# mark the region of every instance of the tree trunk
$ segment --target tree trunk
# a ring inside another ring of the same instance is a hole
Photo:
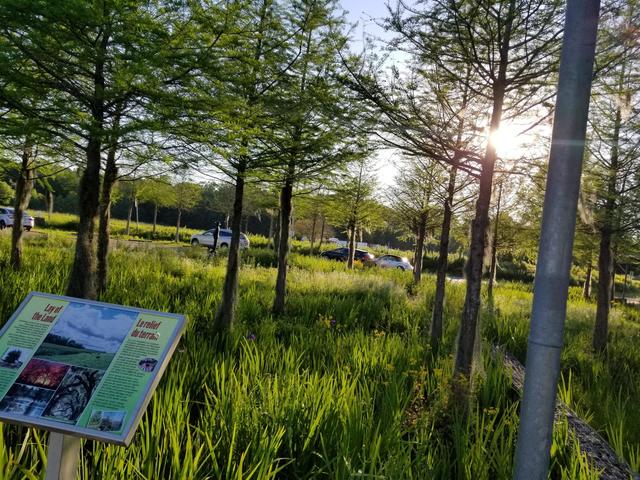
[[[100,183],[101,141],[93,135],[89,140],[86,151],[87,163],[79,183],[79,220],[74,261],[71,269],[71,273],[67,290],[67,295],[82,298],[93,299],[97,297],[95,250],[95,241],[94,237],[96,220],[98,216]]]
[[[129,205],[127,219],[125,233],[126,237],[130,235],[130,225],[132,216],[133,208],[133,201],[130,200]]]
[[[349,251],[348,256],[347,268],[352,269],[354,265],[356,237],[356,227],[355,223],[352,223],[348,231],[349,236],[348,247]]]
[[[600,247],[598,262],[598,281],[597,300],[596,317],[593,338],[593,347],[595,351],[602,351],[606,348],[608,333],[608,318],[610,309],[612,285],[613,258],[611,248],[611,232],[606,229],[601,230]]]
[[[107,155],[100,202],[99,215],[98,243],[97,254],[98,259],[97,282],[98,295],[102,295],[106,290],[108,271],[108,257],[110,238],[110,222],[111,200],[113,187],[117,179],[116,150],[116,146],[112,144]]]
[[[54,207],[54,196],[52,191],[51,190],[47,190],[45,200],[47,211],[48,217],[48,221],[50,222]]]
[[[177,214],[176,230],[175,235],[175,242],[178,243],[180,242],[180,227],[182,210],[178,207]]]
[[[321,224],[321,229],[318,247],[318,251],[320,251],[322,246],[323,242],[325,227],[325,218],[323,214]]]
[[[154,203],[153,225],[152,230],[152,238],[155,239],[156,237],[157,224],[158,206],[158,202]]]
[[[234,203],[232,221],[232,234],[231,243],[229,247],[227,269],[223,289],[221,302],[214,321],[214,330],[219,333],[223,333],[229,331],[234,321],[237,301],[238,280],[240,263],[239,250],[241,221],[242,217],[245,180],[245,176],[247,165],[247,161],[243,159],[239,164],[236,174],[236,182]]]
[[[470,379],[472,371],[472,365],[476,339],[476,333],[480,308],[480,300],[482,276],[486,243],[486,233],[489,222],[489,214],[491,198],[493,175],[496,157],[496,149],[492,142],[488,142],[480,177],[479,193],[475,210],[475,217],[472,223],[469,257],[466,267],[466,292],[455,361],[455,374]],[[503,78],[495,88],[493,112],[492,112],[490,132],[495,132],[499,127],[501,119],[505,87]]]
[[[310,241],[310,254],[313,254],[313,250],[315,241],[316,228],[317,220],[317,213],[314,213],[313,217],[311,234]]]
[[[443,220],[441,229],[437,270],[436,287],[433,306],[430,330],[430,338],[432,349],[436,351],[442,338],[443,324],[443,316],[446,282],[446,276],[448,265],[448,253],[449,247],[450,229],[452,217],[452,209],[455,190],[457,171],[456,167],[451,167],[447,192],[447,197],[444,203],[444,207]]]
[[[23,214],[28,207],[35,179],[35,169],[32,164],[33,148],[30,137],[28,133],[24,143],[21,162],[20,173],[16,183],[14,211],[14,217],[12,230],[11,251],[10,263],[12,267],[16,271],[20,269],[22,261]]]
[[[497,265],[497,252],[498,244],[499,222],[500,208],[502,192],[502,183],[498,187],[498,194],[496,210],[491,246],[491,258],[489,275],[487,292],[490,304],[493,302],[493,289],[496,275]]]
[[[271,213],[269,213],[269,225],[268,238],[269,242],[273,242],[274,230],[274,222],[275,216]]]
[[[427,216],[426,212],[422,212],[420,215],[416,242],[416,246],[413,277],[414,275],[414,281],[417,285],[421,281],[422,269],[424,253],[424,242],[426,234],[426,230]]]
[[[79,220],[74,260],[72,266],[66,295],[94,300],[97,296],[95,250],[95,226],[99,208],[99,201],[102,135],[104,131],[104,91],[105,85],[104,70],[106,50],[111,36],[110,26],[107,24],[100,34],[100,41],[98,45],[93,80],[93,92],[91,106],[92,125],[88,130],[88,140],[86,150],[86,164],[79,183],[78,199],[79,203]]]
[[[583,297],[585,300],[589,300],[591,295],[591,291],[592,271],[592,264],[590,260],[587,266],[587,268],[585,282],[583,288]]]
[[[281,223],[281,211],[282,210],[278,209],[275,225],[273,235],[273,240],[274,250],[275,252],[279,252],[279,246]]]
[[[278,255],[278,267],[276,283],[275,296],[273,307],[273,313],[280,316],[284,313],[286,297],[286,279],[288,264],[289,242],[289,227],[291,218],[292,206],[293,182],[291,178],[288,178],[285,183],[281,191],[280,198],[280,219],[281,223],[280,228],[280,235]]]
[[[137,197],[138,196],[134,197],[135,219],[136,217],[136,233],[138,236],[139,232],[139,214],[138,201]]]
[[[598,286],[596,316],[592,344],[593,348],[597,353],[606,350],[608,333],[608,320],[611,303],[613,299],[615,281],[614,260],[612,248],[616,209],[617,181],[619,166],[619,137],[622,119],[621,109],[618,107],[615,118],[607,186],[607,199],[604,207],[603,224],[600,230],[600,246],[598,264]]]
[[[610,300],[612,303],[615,299],[616,290],[616,286],[615,282],[616,280],[615,261],[615,257],[616,259],[615,253],[612,253],[612,263],[611,284],[611,291]]]
[[[489,217],[494,169],[497,156],[495,143],[488,140],[480,175],[479,191],[472,228],[469,256],[467,266],[466,293],[457,346],[454,376],[466,378],[466,382],[455,382],[454,389],[460,387],[467,392],[471,376],[474,354],[476,347],[476,335],[479,317],[482,275],[486,242],[486,232],[489,222]],[[500,46],[500,61],[497,78],[493,86],[493,105],[490,123],[490,138],[499,128],[501,121],[506,85],[506,76],[509,59],[509,54],[511,31],[515,15],[515,0],[511,0],[507,14],[504,37]]]

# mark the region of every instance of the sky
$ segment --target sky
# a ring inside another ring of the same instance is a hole
[[[63,313],[50,332],[51,333],[72,339],[89,349],[105,352],[115,353],[138,316],[137,312],[129,311],[106,307],[101,307],[71,302],[66,308]]]
[[[364,42],[364,37],[368,35],[379,38],[386,39],[390,38],[389,34],[376,23],[387,16],[386,0],[341,0],[342,8],[347,11],[346,17],[348,22],[356,25],[352,32],[352,36],[351,47],[354,52],[358,52],[362,50]],[[397,174],[397,165],[399,158],[397,151],[389,149],[377,151],[376,158],[376,168],[379,185],[383,188],[394,183],[394,179]]]

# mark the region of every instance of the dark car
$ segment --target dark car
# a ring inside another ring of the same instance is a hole
[[[344,247],[332,250],[326,251],[321,254],[321,257],[341,261],[348,261],[349,249]],[[360,261],[364,263],[369,263],[374,261],[374,255],[366,251],[355,249],[354,260]]]

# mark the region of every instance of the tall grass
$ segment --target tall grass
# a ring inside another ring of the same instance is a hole
[[[599,430],[620,456],[626,459],[635,471],[640,471],[640,417],[638,413],[637,400],[640,396],[640,351],[638,347],[640,338],[640,311],[630,306],[619,305],[611,311],[609,345],[606,354],[596,354],[592,352],[591,343],[595,314],[595,304],[583,299],[576,287],[570,293],[565,330],[565,343],[562,354],[562,378],[560,384],[560,393],[566,403]],[[495,314],[485,320],[485,335],[495,341],[504,345],[523,362],[525,358],[532,294],[516,284],[504,285],[498,290]]]
[[[419,288],[411,288],[411,274],[362,268],[349,272],[341,264],[293,253],[286,316],[275,319],[270,313],[276,274],[264,251],[246,252],[240,281],[238,318],[229,347],[221,352],[209,332],[223,283],[224,258],[207,261],[201,248],[135,248],[121,245],[111,253],[111,275],[104,301],[188,314],[187,329],[129,449],[85,441],[80,472],[81,479],[333,479],[370,478],[509,479],[516,435],[518,399],[499,360],[485,354],[483,373],[475,384],[472,404],[467,415],[452,407],[449,395],[454,342],[464,289],[451,283],[447,298],[445,340],[437,357],[426,344],[433,281],[429,276]],[[63,293],[73,252],[73,239],[62,232],[50,232],[48,236],[30,237],[25,244],[25,268],[17,274],[7,269],[8,238],[0,238],[0,318],[6,319],[30,290]],[[4,425],[0,434],[0,479],[43,478],[47,435],[41,431]],[[555,434],[552,478],[586,478],[569,476],[591,471],[566,435]]]

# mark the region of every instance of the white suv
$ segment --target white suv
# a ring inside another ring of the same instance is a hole
[[[0,229],[2,229],[13,226],[14,220],[14,209],[10,207],[0,207]],[[30,215],[24,210],[22,218],[23,222],[23,227],[29,232],[34,226],[34,217]]]
[[[192,235],[190,242],[192,246],[196,246],[200,245],[207,246],[213,246],[213,237],[214,229],[208,230],[199,234]],[[225,229],[221,228],[219,232],[218,245],[219,248],[228,248],[231,242],[232,231],[229,229]],[[240,236],[240,248],[244,249],[249,247],[249,241],[245,234],[241,233]]]
[[[388,254],[390,255],[384,255],[378,258],[374,261],[377,265],[383,268],[394,268],[399,269],[404,271],[408,271],[413,270],[413,267],[407,258]]]

